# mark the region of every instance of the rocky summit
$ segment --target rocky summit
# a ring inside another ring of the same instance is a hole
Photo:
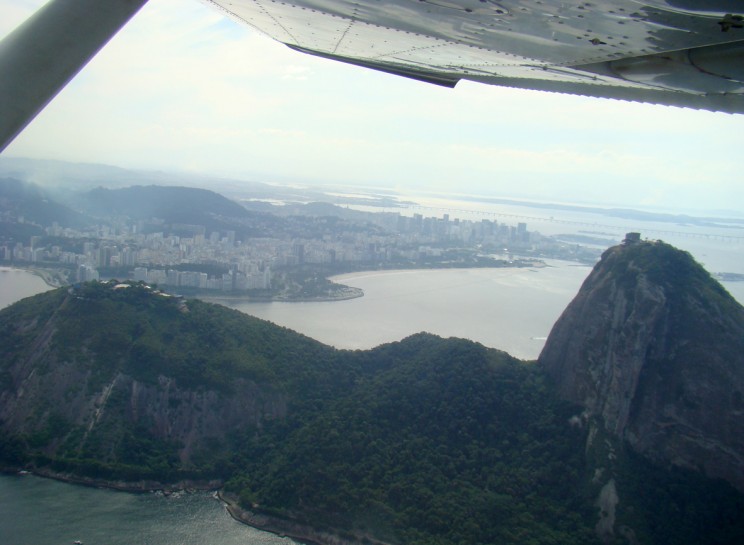
[[[539,358],[539,363],[556,383],[560,396],[585,408],[584,418],[598,422],[608,434],[626,442],[633,450],[656,462],[698,470],[710,477],[724,479],[740,490],[744,489],[744,308],[688,254],[660,241],[648,242],[629,236],[623,244],[608,249],[555,325]]]

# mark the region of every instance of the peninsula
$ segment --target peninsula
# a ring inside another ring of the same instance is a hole
[[[333,275],[364,270],[535,266],[550,257],[594,263],[602,245],[610,245],[613,240],[591,238],[583,244],[530,232],[526,223],[510,225],[493,220],[474,221],[448,217],[407,216],[389,212],[363,212],[326,203],[286,203],[281,207],[251,200],[236,202],[214,192],[196,188],[165,186],[138,186],[57,194],[26,182],[9,178],[0,180],[0,265],[34,269],[56,285],[69,285],[90,280],[109,279],[142,281],[171,293],[194,297],[225,297],[259,301],[339,300],[362,296],[361,291],[329,281]]]
[[[322,543],[456,544],[531,543],[733,543],[744,531],[739,407],[744,375],[740,330],[744,311],[690,256],[661,243],[638,242],[609,249],[554,330],[538,363],[520,361],[502,352],[462,339],[444,339],[424,333],[367,351],[339,351],[289,330],[217,305],[170,296],[141,283],[86,283],[41,294],[0,311],[0,459],[5,466],[64,478],[142,489],[201,484],[219,487],[234,516],[258,526]],[[673,370],[669,380],[655,380],[664,370]],[[605,342],[603,335],[636,342]]]

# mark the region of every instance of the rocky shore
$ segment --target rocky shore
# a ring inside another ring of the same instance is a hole
[[[153,480],[125,481],[115,480],[108,480],[83,476],[65,472],[57,472],[47,468],[34,468],[29,472],[37,476],[53,479],[69,483],[99,488],[106,488],[126,492],[136,493],[156,491],[161,491],[167,494],[180,491],[211,490],[218,490],[224,483],[220,480],[184,480],[171,483],[164,483]]]
[[[220,489],[224,483],[220,480],[199,481],[195,480],[185,480],[172,483],[164,483],[153,480],[125,481],[98,479],[65,472],[57,472],[47,468],[34,468],[30,473],[37,476],[90,487],[111,489],[130,493],[161,492],[167,495],[182,491],[191,492],[199,490],[216,490],[217,497],[225,506],[227,511],[234,520],[258,529],[308,545],[390,545],[389,543],[377,540],[367,535],[359,535],[332,529],[320,529],[308,524],[255,511],[251,511],[241,508],[236,497]],[[18,469],[6,467],[1,470],[8,473],[17,473]]]
[[[219,499],[224,502],[229,513],[235,520],[261,530],[265,531],[303,543],[310,545],[390,545],[389,543],[377,540],[367,535],[362,535],[330,529],[320,529],[304,523],[244,509],[239,505],[236,497],[221,490],[218,494]]]

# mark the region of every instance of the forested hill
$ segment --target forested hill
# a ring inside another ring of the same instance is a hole
[[[34,235],[43,234],[41,227],[50,225],[55,222],[64,227],[82,227],[90,224],[91,220],[83,215],[54,200],[46,190],[34,184],[25,182],[12,178],[0,178],[0,222],[2,235],[7,236],[14,228],[18,229],[19,225],[27,228],[36,227]],[[17,220],[23,218],[22,223]]]
[[[210,190],[188,187],[148,185],[114,189],[99,188],[77,195],[76,204],[83,211],[93,217],[101,219],[115,217],[146,221],[157,218],[173,231],[178,232],[180,226],[202,226],[209,232],[215,230],[233,230],[240,234],[263,235],[264,224],[271,224],[271,216],[250,211],[233,201]]]
[[[167,222],[198,223],[194,220],[206,215],[241,218],[249,216],[248,211],[236,203],[212,191],[195,188],[151,185],[112,189],[98,188],[83,194],[81,200],[90,214],[97,214],[103,217],[107,215],[125,215],[134,219],[165,218]]]
[[[595,503],[603,485],[596,477],[597,464],[577,407],[556,397],[552,384],[539,368],[473,342],[422,334],[368,351],[339,351],[283,328],[219,306],[165,296],[139,284],[90,284],[53,291],[27,299],[0,311],[0,457],[5,465],[107,480],[173,482],[185,479],[218,479],[247,507],[275,517],[282,524],[303,520],[348,536],[368,536],[394,544],[519,544],[599,543],[595,527],[603,517]],[[593,439],[612,446],[624,504],[617,510],[618,544],[629,534],[639,543],[738,543],[744,534],[744,500],[733,488],[691,472],[658,467],[631,453],[611,437]]]

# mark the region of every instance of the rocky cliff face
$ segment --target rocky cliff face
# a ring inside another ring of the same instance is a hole
[[[606,430],[629,444],[634,450],[657,461],[700,470],[710,477],[726,479],[740,490],[744,490],[744,309],[687,254],[661,242],[636,242],[610,248],[586,280],[578,294],[556,323],[539,359],[539,364],[553,377],[562,396],[584,407],[587,415],[599,418]]]
[[[223,391],[185,388],[169,377],[159,376],[156,384],[142,382],[117,371],[110,380],[102,382],[91,374],[83,372],[74,364],[53,362],[50,373],[25,372],[20,367],[12,370],[17,389],[0,392],[0,421],[5,429],[17,435],[48,441],[43,447],[44,453],[53,458],[63,453],[84,452],[93,443],[101,460],[118,461],[117,447],[127,430],[146,433],[148,437],[175,445],[182,465],[189,468],[193,453],[207,447],[206,443],[224,440],[227,434],[241,428],[261,426],[264,421],[286,416],[286,395],[274,391],[262,389],[256,383],[238,379],[229,394]]]
[[[0,450],[16,443],[24,450],[55,460],[86,460],[113,466],[188,470],[204,465],[204,457],[214,461],[235,436],[261,428],[266,422],[286,418],[291,399],[298,398],[293,376],[297,367],[309,366],[304,378],[311,389],[324,363],[333,360],[334,351],[295,333],[215,306],[169,298],[137,285],[117,288],[113,282],[59,290],[31,298],[3,311],[0,317],[0,429],[6,441],[0,441]]]

